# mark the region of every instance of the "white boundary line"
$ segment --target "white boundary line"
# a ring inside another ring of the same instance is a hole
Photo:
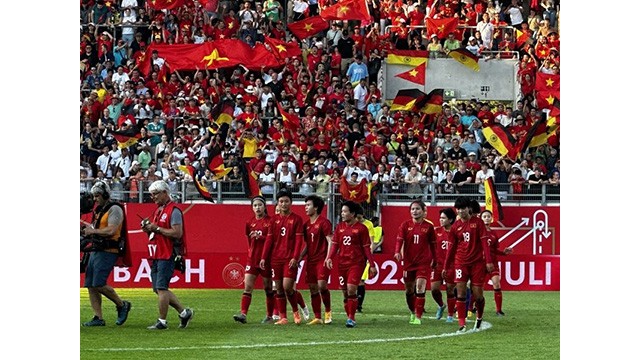
[[[375,343],[384,343],[423,340],[427,340],[431,339],[465,335],[487,330],[492,328],[492,324],[484,320],[479,330],[470,329],[465,332],[459,334],[455,332],[421,336],[393,338],[381,338],[354,340],[320,341],[302,342],[272,343],[253,344],[241,345],[222,345],[200,346],[175,347],[153,348],[114,348],[84,349],[88,351],[128,352],[153,351],[170,351],[193,350],[215,350],[238,349],[268,348],[298,346],[333,345],[366,344]],[[475,323],[475,320],[468,320],[467,322]]]

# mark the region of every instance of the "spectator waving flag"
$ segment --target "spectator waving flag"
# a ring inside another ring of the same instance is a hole
[[[281,64],[284,64],[286,58],[291,58],[302,55],[300,47],[297,43],[293,42],[287,42],[277,39],[266,36],[265,35],[264,40],[265,44],[268,45],[271,51]]]
[[[303,40],[329,28],[329,23],[325,20],[319,16],[312,16],[296,22],[289,23],[287,27],[292,34],[296,36],[299,40]]]
[[[437,19],[427,18],[426,21],[427,33],[427,37],[431,37],[431,34],[436,34],[439,39],[445,39],[450,32],[455,32],[458,24],[458,18],[451,18]]]
[[[519,49],[527,43],[531,43],[530,38],[528,34],[521,31],[516,28],[515,30],[516,48]]]
[[[459,48],[450,51],[449,54],[450,56],[465,66],[477,72],[481,69],[478,62],[479,58],[468,50],[464,48]]]
[[[412,69],[395,75],[395,76],[409,81],[421,85],[425,85],[426,65],[426,60],[419,65]]]
[[[320,16],[325,20],[360,20],[366,22],[371,20],[372,18],[369,12],[366,0],[340,0],[335,4],[327,7],[321,11]]]
[[[544,92],[545,91],[555,91],[560,92],[560,74],[546,74],[541,72],[537,72],[535,86],[535,90]]]
[[[492,147],[493,147],[503,156],[507,156],[514,161],[517,154],[517,150],[515,147],[515,140],[509,131],[501,124],[494,124],[489,126],[482,129],[482,133]]]
[[[387,64],[395,64],[417,66],[426,62],[428,57],[428,52],[419,50],[399,50],[393,49],[388,51],[388,55],[386,59]]]
[[[540,109],[552,109],[559,99],[560,93],[559,91],[555,91],[551,90],[552,91],[536,91],[536,95],[537,107]]]
[[[295,133],[300,126],[300,118],[295,114],[284,110],[279,102],[276,102],[279,111],[281,116],[282,116],[283,126],[288,129],[294,132]]]
[[[351,184],[347,181],[346,177],[341,177],[341,181],[339,189],[342,196],[345,200],[350,200],[359,203],[363,202],[368,201],[369,197],[369,188],[367,184],[367,179],[363,178],[360,183],[355,185]]]
[[[252,198],[259,195],[262,195],[259,184],[258,183],[258,179],[259,175],[249,166],[249,163],[245,163],[244,166],[240,165],[240,166],[245,194],[248,198]]]
[[[134,134],[128,131],[124,132],[115,131],[117,132],[113,132],[113,135],[116,140],[118,144],[118,148],[122,149],[123,148],[127,148],[137,143],[141,137],[140,131]]]
[[[427,95],[423,92],[417,89],[400,89],[396,95],[391,105],[390,109],[391,111],[400,110],[415,111],[417,104],[423,104],[425,99]]]
[[[211,116],[212,120],[220,127],[224,124],[230,125],[233,119],[234,108],[235,106],[232,101],[228,100],[220,101],[212,111]]]
[[[223,158],[220,152],[218,154],[212,157],[208,165],[209,170],[213,173],[214,178],[218,180],[222,179],[225,176],[232,170],[232,167],[225,167]]]
[[[198,191],[203,198],[208,201],[214,202],[211,194],[210,193],[197,177],[196,171],[193,166],[189,165],[182,165],[177,168],[182,172],[187,173],[191,176]]]
[[[182,6],[185,2],[185,0],[147,0],[147,3],[148,7],[155,10],[172,9],[178,8]]]
[[[496,218],[500,221],[504,219],[503,210],[498,196],[496,190],[495,185],[493,181],[493,177],[488,177],[484,180],[485,196],[485,209],[490,211],[494,216],[494,223]]]
[[[427,114],[437,114],[442,112],[442,107],[444,100],[444,89],[433,89],[426,97],[424,101],[424,105],[420,106],[420,112]]]

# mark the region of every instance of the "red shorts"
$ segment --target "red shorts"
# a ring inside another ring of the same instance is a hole
[[[431,272],[430,281],[433,282],[453,283],[453,280],[455,272],[453,269],[449,270],[446,275],[444,279],[442,276],[442,271],[444,270],[440,267],[436,267],[438,268],[432,270]]]
[[[307,284],[316,284],[319,280],[328,281],[329,276],[331,271],[324,265],[324,261],[319,261],[314,263],[306,263],[306,275],[305,279]]]
[[[272,276],[272,270],[270,264],[266,264],[265,266],[265,270],[262,270],[260,267],[256,266],[252,266],[251,264],[247,264],[245,268],[245,274],[250,274],[256,276],[260,275],[261,277],[266,278],[271,278]]]
[[[430,269],[429,265],[425,264],[422,266],[413,266],[409,267],[409,270],[403,270],[403,277],[405,280],[405,282],[414,282],[417,278],[430,279]]]
[[[297,279],[298,266],[291,268],[289,266],[289,261],[286,262],[274,262],[272,265],[272,276],[273,280],[277,281],[286,278]]]
[[[340,289],[346,290],[347,284],[356,285],[360,283],[364,270],[366,266],[366,262],[359,264],[355,264],[347,265],[343,267],[341,265],[338,269]]]
[[[500,276],[500,270],[497,263],[494,263],[494,270],[488,274],[489,279],[493,277],[494,276]]]
[[[482,286],[484,285],[487,273],[486,269],[486,265],[483,261],[479,261],[470,265],[462,266],[454,265],[454,282],[457,283],[463,282],[465,283],[469,280],[471,280],[471,286]]]

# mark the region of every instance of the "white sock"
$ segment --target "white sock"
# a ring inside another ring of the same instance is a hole
[[[164,319],[158,319],[158,321],[159,321],[164,325],[168,324],[166,323],[168,322]]]
[[[187,310],[186,308],[180,313],[180,317],[185,317],[187,314]]]

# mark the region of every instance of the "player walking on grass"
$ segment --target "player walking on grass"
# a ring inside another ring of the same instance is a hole
[[[456,300],[454,292],[455,287],[454,278],[454,272],[452,268],[444,279],[442,272],[447,250],[450,244],[449,237],[449,233],[452,225],[456,219],[456,215],[454,210],[450,208],[440,209],[440,215],[439,220],[440,226],[435,228],[436,236],[436,244],[435,248],[436,264],[431,273],[431,293],[433,298],[438,306],[436,317],[437,320],[441,319],[445,308],[447,308],[448,312],[446,322],[453,322],[453,317],[455,308]],[[441,288],[444,280],[446,283],[446,294],[447,304],[443,304]]]
[[[472,209],[468,198],[458,197],[454,205],[459,218],[452,226],[450,233],[450,246],[447,252],[442,275],[446,279],[447,274],[452,268],[454,272],[454,282],[456,283],[457,295],[456,308],[458,315],[459,328],[458,332],[466,332],[466,305],[467,281],[471,280],[471,289],[474,295],[477,312],[474,329],[479,329],[482,323],[485,301],[483,294],[483,287],[487,272],[493,271],[493,261],[488,244],[483,239],[485,232],[485,226],[481,219],[472,215]]]
[[[488,210],[484,210],[481,214],[481,218],[486,226],[486,231],[484,241],[488,243],[494,262],[493,264],[494,268],[489,274],[494,290],[494,299],[496,306],[496,315],[501,316],[505,315],[502,309],[502,294],[500,282],[501,278],[499,268],[497,264],[497,255],[508,255],[512,253],[512,249],[508,247],[503,250],[503,251],[498,248],[499,243],[496,234],[491,229],[491,225],[493,222],[492,212]]]
[[[287,313],[287,299],[291,305],[295,323],[300,324],[302,320],[298,309],[297,292],[294,287],[298,269],[298,263],[303,245],[303,222],[301,217],[291,211],[292,195],[288,190],[282,190],[277,193],[276,197],[280,211],[273,217],[266,240],[259,265],[262,270],[267,270],[267,259],[269,259],[273,270],[272,276],[276,286],[276,305],[279,310],[280,319],[274,323],[280,325],[288,324]]]
[[[358,301],[357,312],[362,312],[362,308],[364,301],[366,293],[366,280],[368,280],[368,276],[369,272],[370,264],[368,261],[364,270],[359,284],[357,288],[357,293]],[[372,254],[376,246],[373,242],[375,237],[375,229],[374,225],[372,221],[364,217],[364,214],[357,214],[357,220],[367,227],[372,244],[371,249]]]
[[[142,230],[149,235],[149,257],[151,261],[151,275],[153,290],[158,296],[159,317],[156,323],[146,328],[152,330],[160,330],[167,329],[167,316],[169,306],[173,307],[179,314],[180,323],[179,328],[186,328],[192,319],[194,313],[191,309],[183,307],[174,293],[169,290],[170,283],[177,261],[186,254],[186,234],[183,213],[171,199],[169,186],[165,181],[159,180],[152,183],[149,187],[149,191],[153,200],[158,206],[154,214],[152,222],[143,222]]]
[[[421,201],[413,201],[410,205],[411,220],[404,221],[399,227],[396,241],[394,259],[399,262],[403,262],[403,275],[406,292],[406,301],[411,314],[409,324],[420,325],[422,322],[422,316],[424,312],[426,284],[430,274],[430,269],[435,267],[436,263],[435,254],[435,247],[436,237],[434,227],[430,221],[425,219],[426,213],[426,205]]]
[[[271,265],[267,262],[264,270],[260,268],[259,264],[271,219],[267,214],[266,205],[266,200],[261,196],[256,196],[251,201],[252,209],[254,215],[245,223],[245,232],[248,242],[248,256],[244,280],[245,286],[241,301],[241,308],[240,313],[233,316],[234,320],[241,323],[246,323],[247,315],[251,302],[256,279],[259,274],[262,278],[266,297],[266,316],[261,323],[273,323],[274,295],[272,288],[272,276]]]
[[[325,308],[324,319],[324,323],[329,325],[332,321],[331,302],[330,292],[327,286],[328,279],[330,275],[330,270],[326,268],[325,261],[333,235],[331,222],[321,214],[325,204],[323,199],[316,195],[310,195],[305,198],[305,210],[306,214],[309,218],[304,224],[304,236],[306,247],[302,256],[306,255],[307,259],[306,264],[306,281],[310,291],[312,308],[314,315],[314,319],[309,322],[308,325],[322,324],[321,311],[323,303]]]
[[[347,316],[346,326],[351,328],[356,326],[355,315],[358,306],[357,289],[358,285],[367,262],[368,260],[371,264],[369,274],[373,278],[377,273],[377,269],[373,261],[371,250],[371,241],[368,230],[364,225],[357,220],[357,214],[363,214],[362,208],[356,203],[352,201],[346,201],[341,208],[341,216],[342,222],[336,227],[330,247],[329,255],[325,261],[326,266],[330,271],[333,267],[333,258],[339,253],[337,261],[338,265],[339,282],[344,295],[344,305]]]

